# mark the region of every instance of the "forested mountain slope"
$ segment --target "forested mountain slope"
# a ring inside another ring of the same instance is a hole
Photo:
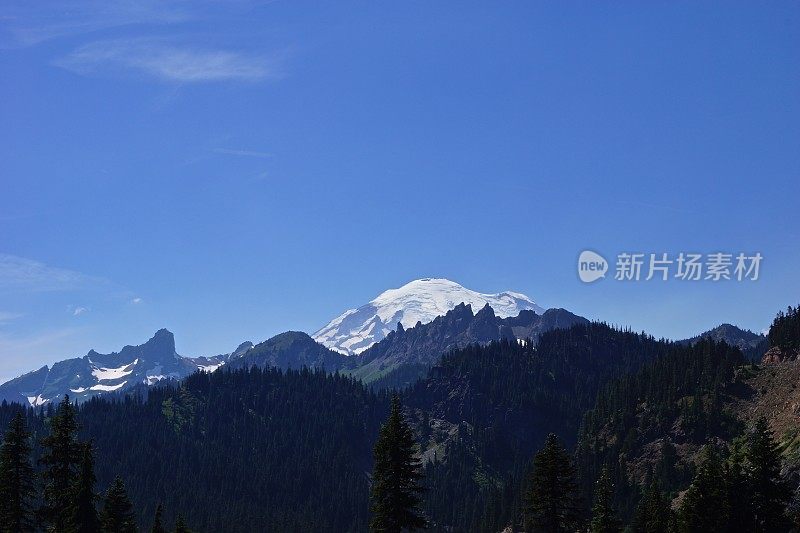
[[[566,328],[578,323],[587,323],[587,320],[562,309],[550,309],[541,314],[528,310],[521,311],[517,316],[500,319],[488,305],[474,313],[470,304],[460,304],[450,311],[426,324],[418,324],[412,328],[406,329],[401,326],[391,332],[380,342],[358,355],[350,357],[350,374],[377,388],[399,388],[409,386],[425,375],[432,366],[436,365],[444,354],[454,349],[462,348],[472,344],[483,344],[502,339],[529,339],[535,342],[543,332],[556,328]]]
[[[591,493],[591,486],[604,466],[608,467],[615,487],[615,501],[624,518],[629,518],[641,494],[640,489],[648,484],[652,476],[656,476],[662,490],[673,497],[686,488],[693,477],[696,456],[703,444],[716,439],[730,441],[744,430],[744,425],[725,404],[742,391],[737,378],[745,362],[742,351],[725,343],[704,339],[691,346],[672,345],[668,351],[636,373],[614,380],[598,396],[595,407],[587,412],[580,434],[576,456],[586,495]]]
[[[599,389],[612,378],[635,371],[647,362],[670,350],[670,344],[648,336],[615,329],[601,323],[588,323],[542,333],[537,345],[504,340],[484,346],[470,346],[446,355],[425,380],[420,382],[407,392],[407,402],[417,419],[428,459],[437,458],[428,467],[429,482],[433,488],[427,496],[428,511],[440,527],[450,527],[457,531],[476,529],[486,506],[500,491],[513,498],[532,455],[541,445],[548,433],[555,433],[569,444],[574,443],[584,412],[593,405]],[[512,502],[503,502],[509,505],[508,514],[499,513],[497,525],[510,517]]]
[[[333,351],[320,344],[304,332],[288,331],[275,336],[250,348],[242,356],[231,361],[228,365],[234,368],[245,368],[256,366],[262,368],[299,369],[305,367],[325,370],[331,372],[340,369],[348,364],[348,357]]]
[[[739,348],[748,360],[759,361],[769,347],[768,338],[762,334],[757,334],[751,331],[726,323],[711,329],[691,338],[679,341],[678,342],[682,344],[694,344],[703,339],[711,339],[717,342],[724,342],[731,346]]]
[[[163,502],[171,520],[180,511],[197,531],[309,530],[320,531],[364,531],[368,515],[368,478],[372,463],[371,450],[379,425],[388,411],[388,400],[351,378],[319,371],[248,368],[190,375],[180,384],[146,389],[148,398],[92,399],[77,408],[82,438],[94,441],[99,488],[104,489],[117,473],[124,478],[141,524],[148,524],[158,502]],[[543,334],[538,347],[507,340],[472,346],[450,353],[428,378],[403,394],[408,410],[425,444],[429,466],[427,511],[435,521],[435,529],[466,526],[465,518],[481,511],[488,493],[524,465],[547,431],[557,431],[567,438],[576,431],[581,411],[589,405],[598,388],[609,376],[636,368],[663,348],[657,340],[591,323]],[[42,437],[52,406],[30,410],[29,421],[37,439]],[[16,407],[0,407],[0,423],[4,429]],[[473,481],[455,490],[451,488],[465,478]]]
[[[797,362],[792,360],[760,367],[747,362],[739,349],[705,338],[687,346],[595,323],[578,322],[570,327],[542,332],[537,343],[520,341],[512,333],[484,344],[469,344],[446,353],[424,378],[402,391],[402,400],[421,447],[425,472],[424,510],[434,531],[498,531],[520,523],[521,499],[531,459],[551,432],[574,451],[584,496],[580,511],[588,516],[591,488],[605,465],[613,482],[613,504],[626,523],[632,519],[645,487],[654,479],[676,503],[696,472],[700,447],[708,442],[724,450],[740,436],[747,423],[764,414],[769,415],[788,466],[799,464],[796,395]],[[164,503],[168,522],[181,512],[195,531],[366,531],[369,518],[369,486],[373,447],[379,426],[388,413],[388,397],[349,376],[318,370],[281,370],[287,353],[317,366],[333,353],[301,333],[289,333],[247,351],[251,359],[237,369],[233,363],[213,373],[194,373],[181,382],[134,390],[132,398],[93,398],[77,407],[81,439],[94,442],[99,490],[105,490],[116,474],[125,479],[140,525],[148,526],[158,503]],[[49,405],[26,409],[36,459],[54,409]],[[21,406],[0,404],[0,433]],[[481,322],[470,312],[464,331],[482,323],[497,327],[488,311]],[[774,335],[779,350],[794,347],[793,334]],[[502,327],[522,327],[503,322]]]
[[[181,512],[195,530],[208,532],[297,531],[364,531],[368,520],[368,475],[371,470],[371,449],[380,423],[388,412],[388,401],[348,378],[306,370],[288,371],[254,369],[195,374],[185,379],[179,387],[150,388],[147,400],[129,398],[122,402],[94,398],[77,407],[81,439],[92,439],[96,452],[96,470],[99,488],[104,491],[116,474],[122,475],[136,509],[139,524],[149,526],[158,503],[164,503],[169,523]],[[37,442],[46,432],[46,421],[52,413],[52,407],[29,411],[28,421]],[[4,431],[18,406],[0,405],[0,424]]]
[[[724,326],[689,342],[674,344],[670,351],[635,373],[613,381],[600,392],[594,408],[587,412],[580,434],[576,456],[585,494],[589,493],[602,468],[607,467],[613,480],[615,505],[625,520],[632,519],[646,487],[655,485],[676,508],[697,472],[704,446],[710,446],[727,461],[736,461],[746,434],[762,420],[775,436],[782,461],[783,476],[794,489],[800,479],[800,395],[798,391],[799,369],[795,354],[800,342],[800,313],[791,307],[784,313],[779,313],[768,334],[769,347],[761,336]],[[762,366],[752,363],[752,351],[757,348],[762,353],[768,348]]]

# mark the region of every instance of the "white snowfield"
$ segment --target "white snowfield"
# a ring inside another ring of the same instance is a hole
[[[42,405],[43,405],[49,401],[49,399],[45,398],[44,398],[40,395],[36,395],[38,396],[31,396],[27,397],[28,400],[32,407],[36,407]]]
[[[70,389],[71,392],[78,394],[91,390],[96,391],[101,391],[105,392],[114,391],[119,389],[123,387],[127,382],[127,380],[115,385],[111,385],[97,384],[87,388],[85,387],[81,387],[74,389]]]
[[[205,365],[197,365],[197,367],[200,371],[208,373],[211,373],[215,371],[224,365],[226,363],[223,361],[217,364]]]
[[[94,390],[108,392],[117,390],[123,387],[128,381],[122,381],[124,382],[114,385],[107,385],[99,384],[91,386],[89,390]]]
[[[441,278],[423,278],[409,283],[397,289],[387,290],[367,304],[347,311],[327,324],[312,336],[316,341],[335,351],[348,355],[358,354],[381,340],[400,323],[406,328],[414,327],[418,322],[428,323],[462,303],[471,305],[473,312],[477,312],[488,303],[499,317],[517,316],[521,310],[533,310],[539,313],[544,310],[524,294],[508,291],[496,294],[484,294],[466,288],[455,282]]]
[[[139,361],[137,357],[133,362],[117,368],[94,368],[91,373],[99,381],[117,380],[129,375],[133,372],[133,368],[138,364]]]

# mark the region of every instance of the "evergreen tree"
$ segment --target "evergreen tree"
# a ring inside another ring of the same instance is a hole
[[[728,460],[725,465],[724,475],[725,479],[726,501],[728,512],[728,521],[727,532],[734,533],[740,531],[753,521],[752,500],[751,489],[745,468],[746,461],[744,443],[741,437],[733,442]]]
[[[795,490],[786,511],[787,517],[792,527],[792,531],[800,531],[800,490]]]
[[[133,513],[132,505],[127,495],[122,479],[118,475],[108,489],[106,494],[104,506],[100,515],[100,519],[103,533],[136,533],[135,519]]]
[[[191,533],[190,529],[188,528],[182,515],[178,515],[176,522],[175,533]]]
[[[673,520],[669,501],[662,491],[656,478],[653,478],[644,493],[636,509],[633,522],[631,526],[632,531],[636,533],[668,533],[671,529],[671,524]]]
[[[752,501],[752,516],[754,523],[754,530],[760,532],[778,532],[788,529],[788,522],[785,514],[785,510],[791,498],[791,492],[780,476],[781,462],[780,452],[775,441],[765,418],[761,416],[748,436],[747,458],[748,466],[748,475]]]
[[[398,533],[404,530],[411,531],[427,527],[426,520],[418,509],[423,489],[421,485],[422,474],[420,461],[417,456],[417,447],[411,428],[403,416],[399,398],[396,394],[392,399],[389,418],[381,428],[374,449],[375,466],[373,474],[371,495],[373,516],[370,525],[371,530],[377,532]]]
[[[162,523],[163,508],[162,504],[158,504],[157,508],[155,513],[153,526],[150,533],[167,533]]]
[[[615,515],[613,507],[613,488],[607,468],[603,468],[596,485],[595,500],[592,510],[592,516],[590,524],[590,533],[618,533],[621,529],[621,524]]]
[[[17,533],[33,531],[33,521],[31,504],[35,491],[34,479],[35,475],[30,459],[31,448],[30,439],[26,426],[23,412],[19,411],[13,418],[5,435],[0,450],[0,532]]]
[[[567,453],[554,434],[550,434],[546,439],[544,447],[535,455],[532,469],[524,496],[523,518],[526,531],[541,531],[551,533],[574,531],[578,521],[577,488],[573,466]]]
[[[800,305],[794,308],[790,306],[787,309],[786,313],[779,312],[773,322],[768,333],[769,344],[773,347],[778,347],[783,350],[792,351],[800,349]]]
[[[680,522],[680,530],[689,533],[701,531],[707,533],[723,532],[727,529],[728,519],[727,495],[726,491],[722,465],[718,455],[712,446],[708,445],[703,449],[697,473],[689,488],[684,495],[679,514]]]
[[[683,490],[691,483],[691,472],[678,458],[676,451],[666,438],[677,422],[683,429],[687,443],[703,446],[710,439],[732,440],[740,433],[741,423],[728,409],[722,409],[721,391],[734,380],[737,368],[745,362],[740,350],[723,342],[700,340],[691,346],[671,345],[636,373],[620,376],[599,394],[595,408],[586,413],[576,454],[583,480],[597,479],[597,464],[617,464],[621,457],[643,457],[650,454],[646,447],[658,437],[662,441],[661,459],[651,466],[662,491],[670,495]],[[615,502],[622,517],[629,518],[636,495],[633,485],[627,488],[622,475],[615,485]],[[588,494],[591,487],[584,486],[583,493]]]
[[[91,442],[83,444],[80,472],[74,491],[73,515],[71,527],[71,533],[96,533],[101,530],[95,505],[96,496],[94,490],[96,480],[94,472],[94,460]]]
[[[40,461],[44,468],[42,475],[44,482],[42,517],[48,526],[48,530],[57,533],[69,531],[73,507],[72,503],[74,483],[77,467],[80,462],[80,449],[76,438],[77,426],[74,406],[69,402],[69,397],[65,395],[50,419],[50,434],[42,440],[43,454]]]

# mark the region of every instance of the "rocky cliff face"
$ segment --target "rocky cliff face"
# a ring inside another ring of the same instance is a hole
[[[773,346],[766,351],[762,358],[762,363],[766,365],[772,365],[790,361],[797,361],[800,357],[800,350],[794,350]]]
[[[770,349],[773,353],[770,361],[763,366],[742,373],[742,382],[744,386],[740,395],[730,404],[730,408],[748,425],[752,425],[760,417],[765,417],[779,444],[783,457],[783,475],[792,480],[796,487],[800,482],[800,386],[800,362],[795,354],[792,360],[778,360],[785,355],[776,349]]]

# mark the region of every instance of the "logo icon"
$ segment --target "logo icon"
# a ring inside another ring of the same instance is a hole
[[[585,283],[590,283],[605,277],[605,275],[608,270],[608,262],[600,255],[595,252],[588,250],[584,250],[580,255],[578,261],[578,274],[581,281]]]

